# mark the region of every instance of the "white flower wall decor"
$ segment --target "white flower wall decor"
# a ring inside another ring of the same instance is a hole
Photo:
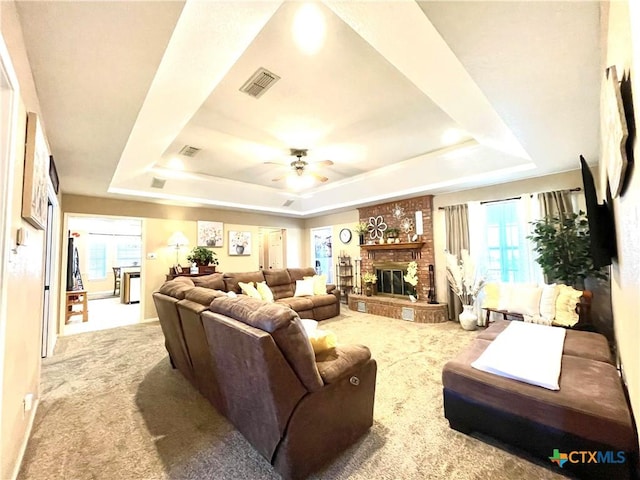
[[[376,240],[384,237],[384,233],[387,229],[387,225],[384,221],[383,217],[380,215],[376,217],[369,217],[368,227],[371,239]]]

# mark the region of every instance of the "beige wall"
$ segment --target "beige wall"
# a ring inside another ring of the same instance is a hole
[[[618,257],[612,267],[612,283],[611,288],[614,319],[614,327],[620,358],[629,392],[631,404],[637,420],[640,416],[640,356],[639,352],[640,336],[639,314],[640,310],[640,250],[637,245],[640,234],[640,178],[636,169],[632,170],[623,196],[613,200],[616,223]],[[608,19],[608,33],[606,40],[603,69],[615,63],[619,75],[632,73],[631,83],[634,88],[633,97],[636,122],[635,128],[638,132],[638,119],[640,112],[640,76],[637,71],[640,66],[640,7],[635,0],[630,4],[625,1],[611,3],[603,8],[603,18]],[[640,143],[636,134],[633,152],[636,164],[640,158]]]
[[[180,264],[184,266],[188,263],[186,258],[190,250],[197,242],[197,220],[219,221],[224,223],[224,247],[213,249],[219,261],[218,271],[250,271],[259,269],[258,236],[260,227],[287,228],[287,266],[298,266],[308,264],[303,261],[300,245],[304,224],[302,220],[263,214],[201,208],[174,206],[137,201],[70,195],[63,195],[62,210],[68,214],[86,214],[112,216],[125,216],[143,219],[143,256],[141,272],[142,283],[141,306],[144,320],[157,317],[151,294],[163,283],[170,267],[176,263],[176,250],[166,245],[167,241],[174,232],[181,231],[189,240],[190,246],[179,251]],[[228,254],[228,234],[229,230],[250,231],[252,238],[252,255],[236,256]],[[155,254],[156,259],[149,259],[150,254]]]
[[[23,450],[26,443],[35,409],[24,413],[23,400],[26,393],[33,393],[37,405],[39,395],[41,323],[42,319],[43,266],[44,260],[44,233],[24,221],[21,216],[24,148],[27,111],[40,112],[14,2],[0,2],[0,15],[3,39],[7,46],[20,88],[19,120],[16,126],[14,168],[9,213],[9,238],[7,242],[13,251],[9,253],[9,261],[1,280],[7,291],[6,317],[1,320],[5,330],[2,348],[2,390],[0,426],[0,478],[13,478]],[[15,238],[20,227],[30,232],[30,244],[16,248]]]

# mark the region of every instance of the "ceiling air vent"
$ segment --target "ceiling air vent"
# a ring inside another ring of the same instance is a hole
[[[264,68],[259,68],[245,83],[239,90],[253,97],[258,98],[277,81],[281,78]]]
[[[289,199],[291,200],[286,200],[282,206],[284,207],[288,207],[293,203],[294,203],[295,200],[293,200]]]
[[[164,188],[166,181],[166,179],[162,179],[157,177],[153,177],[153,179],[151,183],[151,187],[160,189]]]
[[[201,149],[192,146],[186,145],[179,151],[179,155],[181,155],[189,157],[194,157]]]

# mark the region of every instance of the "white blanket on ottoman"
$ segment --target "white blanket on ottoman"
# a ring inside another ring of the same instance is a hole
[[[552,390],[559,390],[559,384],[563,347],[566,332],[564,328],[547,326],[516,321],[512,321],[508,327],[496,337],[476,361],[471,364],[476,369],[546,388]]]

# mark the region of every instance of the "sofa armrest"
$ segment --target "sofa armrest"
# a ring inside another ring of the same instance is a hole
[[[334,284],[327,284],[326,287],[326,293],[328,293],[329,294],[334,292],[335,289],[336,291],[337,286]]]
[[[316,355],[316,364],[321,377],[325,385],[333,383],[350,374],[359,368],[371,358],[370,350],[366,346],[358,345],[346,345],[327,350]]]

